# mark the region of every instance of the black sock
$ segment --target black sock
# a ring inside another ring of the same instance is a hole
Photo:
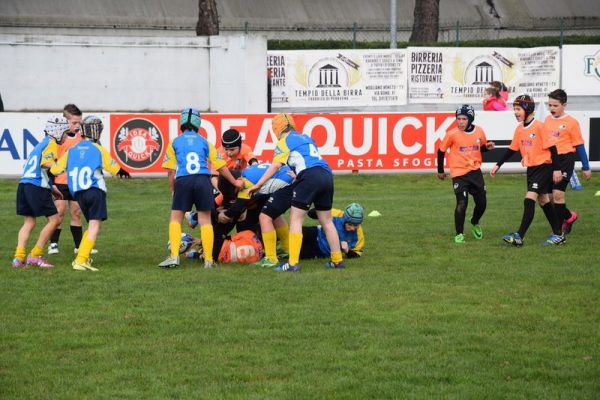
[[[565,211],[564,215],[564,219],[568,219],[571,218],[572,214],[570,210],[567,207],[565,203],[564,205],[565,209],[563,210]],[[560,214],[558,214],[559,218],[560,221]]]
[[[58,243],[60,236],[61,232],[61,228],[56,228],[51,237],[50,242],[51,243]]]
[[[558,235],[562,235],[562,223],[557,216],[557,212],[552,204],[550,202],[541,207],[549,223],[554,234]]]
[[[569,218],[570,216],[570,212],[567,212],[566,205],[564,204],[555,203],[554,206],[556,214],[557,217],[560,222]]]
[[[471,220],[471,224],[478,225],[480,220],[484,213],[486,209],[487,203],[486,197],[486,193],[482,192],[475,195],[474,196],[475,207],[473,213],[472,219]]]
[[[525,238],[524,237],[534,218],[535,212],[535,201],[526,197],[524,200],[524,208],[521,225],[518,231],[521,238]]]
[[[457,196],[457,202],[454,215],[455,220],[455,224],[456,234],[460,234],[464,232],[464,223],[466,214],[467,204],[468,204],[464,196]]]
[[[82,238],[82,227],[80,226],[75,226],[71,225],[70,228],[73,238],[75,246],[75,248],[79,248]]]

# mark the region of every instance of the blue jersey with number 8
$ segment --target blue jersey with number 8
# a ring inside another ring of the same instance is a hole
[[[218,155],[214,146],[196,132],[191,130],[186,130],[168,145],[162,166],[164,168],[176,170],[175,178],[191,175],[211,175],[211,171],[208,164],[212,163],[215,169],[219,169],[225,165],[225,161]]]

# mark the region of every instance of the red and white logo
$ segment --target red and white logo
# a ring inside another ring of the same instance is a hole
[[[122,163],[134,169],[144,169],[149,167],[158,161],[162,153],[163,143],[163,136],[157,126],[149,120],[137,118],[129,120],[122,124],[116,132],[114,143],[114,152]]]

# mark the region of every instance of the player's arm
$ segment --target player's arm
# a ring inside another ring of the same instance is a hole
[[[101,154],[102,164],[102,168],[107,171],[114,176],[119,174],[123,171],[119,164],[112,158],[106,149],[98,144],[94,143],[94,144],[99,150]],[[129,176],[129,175],[126,171],[123,175]]]
[[[548,148],[551,154],[553,173],[553,179],[554,183],[558,183],[561,182],[562,178],[562,174],[560,168],[560,163],[558,159],[559,155],[557,150],[556,145],[553,145]]]
[[[66,170],[67,161],[68,157],[68,152],[65,152],[60,158],[60,159],[52,164],[49,170],[50,173],[55,176],[65,172]]]
[[[592,172],[590,168],[588,156],[585,149],[585,145],[583,144],[578,144],[580,145],[575,146],[576,151],[581,161],[583,174],[587,180],[591,179],[592,173]]]
[[[452,138],[451,132],[449,133],[448,131],[442,140],[438,148],[437,157],[437,176],[439,180],[444,180],[446,176],[444,169],[444,160],[446,151],[450,148],[452,144],[451,142]]]
[[[209,149],[209,161],[218,172],[229,182],[234,186],[238,188],[241,188],[243,184],[241,181],[235,179],[227,167],[225,161],[217,152],[214,146],[209,141],[208,145]]]
[[[248,189],[248,194],[252,195],[258,191],[264,184],[266,182],[279,170],[283,164],[280,162],[274,160],[259,181],[254,185]]]
[[[350,258],[357,258],[362,256],[363,254],[363,249],[365,242],[364,232],[362,228],[362,225],[359,225],[357,231],[357,235],[358,239],[356,244],[347,252],[347,257]]]

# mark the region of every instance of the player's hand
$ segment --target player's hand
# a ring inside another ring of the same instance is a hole
[[[592,176],[592,172],[591,169],[590,170],[584,171],[582,171],[583,176],[587,179],[585,180],[590,180]]]
[[[54,200],[63,200],[63,198],[64,198],[62,194],[54,184],[51,189],[52,196]]]
[[[260,190],[261,186],[255,185],[254,185],[248,189],[248,192],[250,196],[254,196],[253,195]]]
[[[553,172],[553,182],[556,183],[560,183],[563,179],[563,178],[562,174],[560,170],[556,170],[554,171]]]
[[[116,175],[121,179],[131,179],[131,174],[122,168],[120,168]]]
[[[493,150],[495,147],[495,143],[492,141],[488,141],[485,146],[486,146],[487,150]]]
[[[437,174],[437,178],[441,180],[445,180],[446,176],[446,174],[444,173],[439,173],[439,171]]]
[[[348,247],[348,242],[346,241],[341,241],[340,244],[341,249],[343,253],[348,253],[349,248]]]
[[[235,184],[234,186],[239,189],[243,189],[244,185],[244,183],[242,179],[240,178],[241,179],[236,179]]]
[[[499,166],[498,165],[494,165],[490,171],[490,176],[493,178],[498,170],[499,170]]]
[[[232,221],[231,218],[227,217],[224,212],[220,212],[218,215],[218,222],[221,223],[228,223]]]

